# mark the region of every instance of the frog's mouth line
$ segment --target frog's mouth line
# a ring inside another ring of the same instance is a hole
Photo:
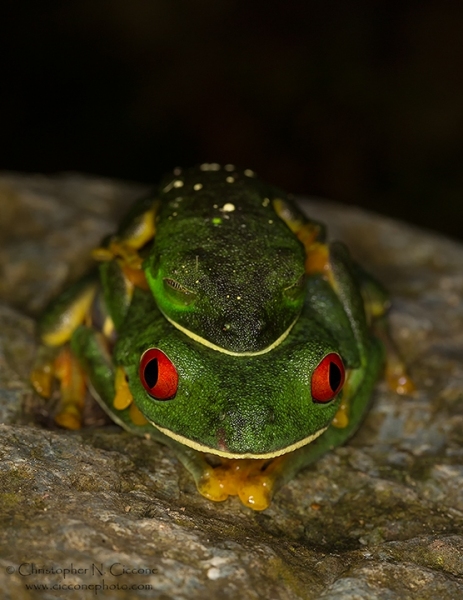
[[[285,332],[270,345],[264,349],[254,352],[250,351],[240,352],[231,351],[216,345],[202,337],[189,330],[170,318],[163,312],[161,311],[165,318],[177,329],[197,342],[211,349],[228,355],[240,357],[247,356],[255,356],[264,354],[272,350],[281,344],[287,337],[298,319],[298,317],[292,322]]]
[[[310,443],[319,437],[328,429],[329,425],[321,429],[309,436],[284,448],[268,453],[255,454],[251,453],[239,454],[232,453],[206,446],[175,433],[150,421],[153,426],[167,436],[186,446],[190,447],[200,452],[213,454],[224,458],[235,459],[271,459],[293,451]]]

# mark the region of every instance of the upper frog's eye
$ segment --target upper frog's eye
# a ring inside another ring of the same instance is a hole
[[[173,363],[164,352],[156,348],[152,348],[145,351],[140,360],[139,373],[140,379],[145,389],[150,396],[158,400],[167,400],[173,398],[176,394],[178,386],[178,374]]]
[[[314,401],[323,403],[331,401],[340,391],[345,381],[345,369],[342,361],[339,355],[335,353],[331,353],[323,358],[313,373],[311,386],[312,396]]]
[[[195,292],[190,290],[175,280],[170,278],[164,278],[163,281],[164,285],[164,289],[170,298],[175,301],[184,305],[188,305],[195,300],[196,296]]]

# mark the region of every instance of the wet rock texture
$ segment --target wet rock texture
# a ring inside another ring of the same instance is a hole
[[[146,439],[137,439],[112,426],[88,428],[74,434],[52,427],[47,409],[30,390],[27,378],[36,347],[33,319],[68,280],[75,279],[89,265],[88,253],[115,225],[132,201],[147,189],[140,186],[76,175],[64,175],[54,178],[5,174],[0,177],[0,446],[0,587],[4,598],[147,598],[192,600],[201,598],[244,599],[433,599],[453,600],[463,596],[463,247],[446,239],[379,216],[317,200],[303,202],[310,215],[329,224],[330,237],[346,241],[355,257],[387,286],[393,295],[392,331],[418,388],[412,397],[397,396],[380,382],[372,408],[361,430],[347,446],[335,450],[303,472],[277,494],[270,508],[259,514],[242,507],[235,498],[215,505],[199,496],[187,474],[168,449]]]

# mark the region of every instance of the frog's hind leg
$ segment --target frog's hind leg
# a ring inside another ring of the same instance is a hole
[[[81,425],[81,417],[85,402],[86,392],[85,377],[79,363],[70,350],[68,343],[60,347],[52,348],[44,345],[39,348],[34,366],[30,376],[31,383],[38,394],[45,398],[50,399],[52,395],[53,383],[55,379],[59,382],[60,392],[59,405],[54,419],[57,424],[68,429],[79,429]]]
[[[60,295],[49,307],[39,322],[39,334],[42,344],[38,352],[36,361],[30,376],[31,382],[34,388],[42,397],[51,398],[53,382],[56,378],[60,384],[60,402],[55,420],[59,425],[71,429],[78,429],[81,425],[81,417],[86,395],[85,376],[79,363],[70,350],[69,343],[73,333],[80,324],[88,320],[98,287],[98,275],[96,271],[83,278]]]
[[[79,351],[83,348],[73,342],[76,332],[84,325],[91,331],[98,333],[100,342],[98,349],[94,344],[93,349],[96,354],[108,353],[116,338],[116,331],[122,324],[126,316],[131,302],[134,286],[127,278],[118,260],[111,260],[104,263],[63,292],[48,308],[39,322],[39,333],[42,344],[31,377],[32,385],[40,395],[47,398],[51,396],[53,380],[58,380],[60,384],[60,402],[54,420],[61,426],[75,430],[81,426],[86,393],[86,383],[91,372],[86,355]],[[134,405],[131,409],[131,414],[135,415],[136,409]],[[124,395],[120,386],[119,399]]]
[[[326,231],[324,225],[316,221],[310,220],[300,211],[296,205],[276,197],[273,201],[273,206],[278,216],[282,219],[303,245],[305,250],[305,270],[307,274],[326,271],[328,267],[328,260],[329,252],[326,243]]]
[[[116,234],[106,239],[102,246],[94,249],[92,254],[94,259],[101,262],[117,261],[126,279],[128,284],[145,289],[149,289],[146,280],[142,267],[143,257],[140,252],[154,239],[156,232],[156,218],[160,205],[160,200],[151,198],[143,198],[137,202],[125,218]]]
[[[391,336],[387,314],[390,307],[391,303],[388,293],[379,282],[359,265],[354,262],[355,273],[359,283],[361,292],[364,302],[367,319],[375,335],[382,342],[386,352],[386,368],[385,370],[386,380],[390,388],[400,395],[407,395],[412,393],[415,389],[414,383],[408,374],[404,363]]]

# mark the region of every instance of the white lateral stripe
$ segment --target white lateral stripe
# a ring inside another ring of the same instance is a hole
[[[296,322],[297,318],[293,321],[285,332],[269,346],[260,351],[252,352],[237,352],[231,351],[216,345],[202,337],[192,332],[170,318],[163,312],[164,317],[175,327],[183,333],[199,343],[213,350],[232,356],[255,356],[264,354],[272,350],[282,343],[288,335]]]
[[[273,452],[258,454],[249,453],[243,454],[236,454],[208,447],[178,434],[177,434],[150,421],[151,424],[167,436],[186,446],[190,447],[200,452],[213,454],[221,457],[233,459],[267,459],[274,458],[293,451],[310,443],[324,433],[328,428],[328,426],[319,430],[315,433],[301,440],[282,449],[277,450]]]

